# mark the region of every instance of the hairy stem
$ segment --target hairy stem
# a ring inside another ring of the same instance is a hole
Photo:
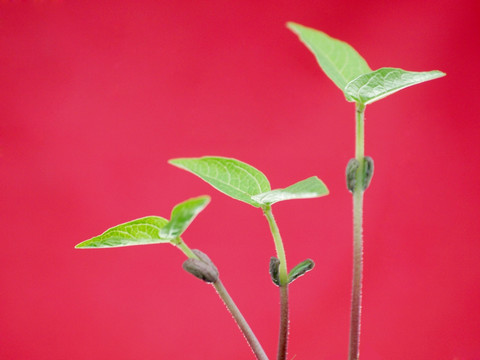
[[[245,319],[219,278],[216,281],[212,283],[217,292],[236,322],[243,334],[253,352],[258,360],[269,360],[258,340]],[[177,238],[174,243],[188,258],[200,259],[186,244],[185,244],[181,238]]]
[[[363,240],[362,236],[363,230],[363,209],[364,177],[364,116],[365,106],[361,104],[356,104],[356,137],[355,156],[359,163],[359,166],[356,175],[355,187],[353,193],[353,273],[352,288],[351,311],[350,330],[349,353],[348,360],[358,360],[359,356],[359,345],[361,326],[361,311],[362,289],[363,261]]]
[[[272,213],[270,205],[262,209],[268,221],[275,245],[277,257],[280,261],[279,272],[280,305],[280,318],[279,335],[277,356],[277,360],[285,360],[287,356],[288,338],[289,316],[288,291],[288,275],[285,251],[278,227]]]
[[[213,285],[217,292],[236,322],[242,332],[255,355],[258,360],[269,360],[258,340],[245,319],[236,305],[233,300],[228,293],[222,282],[218,279]]]
[[[279,338],[277,356],[277,360],[285,360],[287,355],[288,336],[289,312],[288,289],[288,284],[280,286],[280,323]]]

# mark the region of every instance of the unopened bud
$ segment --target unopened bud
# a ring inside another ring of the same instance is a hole
[[[353,193],[355,189],[357,172],[359,168],[360,164],[356,158],[349,159],[346,169],[346,184],[349,191]],[[373,176],[374,168],[374,163],[372,158],[366,155],[363,160],[363,183],[362,190],[365,191],[368,187],[370,183]]]
[[[206,254],[196,249],[192,250],[199,259],[193,258],[187,258],[182,265],[183,269],[198,278],[208,283],[212,283],[217,281],[219,276],[218,271],[216,267]]]
[[[346,168],[346,181],[347,189],[351,192],[353,193],[355,188],[356,182],[356,174],[359,166],[359,162],[357,159],[353,158],[349,160],[349,161]]]
[[[197,249],[192,249],[192,252],[203,262],[209,265],[218,273],[218,269],[217,268],[208,256],[208,255]]]
[[[269,268],[270,275],[272,280],[275,285],[280,286],[279,275],[279,271],[280,261],[279,259],[275,257],[271,257],[270,261]]]
[[[374,171],[374,163],[372,158],[368,156],[365,156],[364,161],[364,183],[363,190],[366,190],[370,184]]]

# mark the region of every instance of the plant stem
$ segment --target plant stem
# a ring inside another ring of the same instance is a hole
[[[288,284],[280,286],[280,323],[279,338],[277,356],[277,360],[285,360],[287,355],[288,336],[289,314],[288,286]]]
[[[243,316],[231,297],[228,293],[222,282],[218,279],[213,285],[217,292],[236,322],[242,332],[255,355],[258,360],[269,360],[258,340]]]
[[[288,276],[286,258],[284,247],[278,227],[272,213],[271,206],[268,205],[263,208],[264,213],[268,221],[275,245],[277,257],[280,261],[279,272],[280,306],[280,317],[279,336],[277,356],[277,360],[285,360],[287,356],[288,337],[289,315],[288,288]]]
[[[361,322],[362,279],[363,269],[363,241],[362,237],[363,227],[363,196],[364,190],[363,186],[364,182],[364,116],[365,106],[362,104],[356,104],[356,137],[355,156],[359,163],[359,166],[356,175],[356,181],[353,193],[353,273],[352,288],[351,311],[350,330],[349,353],[349,360],[358,360],[359,356],[359,346]]]
[[[196,254],[186,245],[180,237],[176,239],[177,240],[173,243],[189,258],[199,259],[198,258]]]
[[[277,255],[277,257],[280,261],[279,272],[279,279],[280,285],[286,285],[288,282],[288,274],[287,269],[286,256],[284,248],[282,239],[277,225],[272,212],[270,205],[266,205],[263,209],[265,215],[268,221],[270,228],[274,241],[275,246]]]
[[[243,334],[255,355],[258,360],[269,360],[258,340],[245,319],[229,294],[220,279],[219,279],[212,284],[220,297],[233,317]],[[197,255],[185,244],[181,238],[176,238],[175,244],[187,257],[192,258],[199,259]]]

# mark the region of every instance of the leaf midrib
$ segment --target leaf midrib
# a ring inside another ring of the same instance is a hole
[[[258,194],[262,193],[261,186],[257,179],[250,173],[245,169],[241,167],[234,163],[229,164],[236,168],[234,169],[238,169],[245,173],[252,179],[253,179],[256,184],[259,191],[257,194],[252,195],[231,184],[231,182],[226,182],[222,180],[220,179],[222,178],[212,178],[211,176],[205,175],[206,178],[213,180],[215,180],[234,189],[243,194],[250,197]],[[223,164],[220,160],[216,159],[211,159],[218,163],[220,163],[221,166],[225,168],[229,178],[229,181],[231,181],[231,175],[228,170],[228,167]]]
[[[132,234],[133,233],[127,231],[126,229],[124,230],[115,229],[113,230],[112,231],[112,235],[116,233],[119,234],[124,234],[131,238],[138,238]],[[160,234],[160,232],[162,228],[160,228],[152,224],[143,224],[140,226],[143,226],[151,228],[158,231]],[[142,231],[138,230],[138,233],[146,237],[147,236],[149,236],[149,239],[152,239],[152,235],[151,235],[146,231]],[[130,225],[129,228],[133,228],[134,226],[135,225]]]

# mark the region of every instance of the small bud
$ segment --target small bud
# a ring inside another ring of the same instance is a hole
[[[196,249],[192,250],[200,259],[192,258],[187,258],[182,265],[183,269],[198,278],[208,283],[212,283],[217,281],[219,276],[218,271],[216,267],[206,254]]]
[[[351,192],[353,193],[355,188],[356,182],[356,176],[357,170],[359,166],[359,162],[357,159],[353,158],[349,160],[349,161],[346,168],[346,181],[347,189]]]
[[[297,279],[299,277],[303,275],[307,272],[313,269],[315,265],[312,259],[306,259],[306,260],[300,263],[292,269],[288,275],[288,283],[290,283]]]
[[[365,156],[364,161],[364,183],[363,190],[365,191],[368,187],[370,184],[374,171],[374,163],[372,158],[368,156]]]
[[[192,249],[192,252],[203,262],[209,265],[218,273],[218,269],[207,255],[201,251],[197,249]]]
[[[349,160],[346,169],[346,182],[348,190],[353,193],[356,185],[356,178],[358,169],[360,164],[358,160],[354,158]],[[373,176],[374,168],[374,163],[372,158],[366,155],[363,160],[363,185],[362,190],[365,191],[368,187],[370,183]]]
[[[271,257],[270,261],[269,268],[270,275],[272,280],[275,285],[280,286],[279,275],[279,271],[280,261],[279,259],[275,257]]]

